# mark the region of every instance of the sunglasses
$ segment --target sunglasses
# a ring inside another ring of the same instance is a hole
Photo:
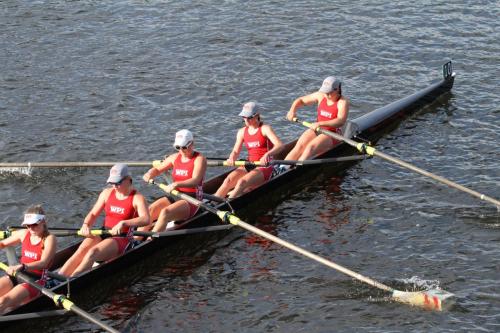
[[[39,221],[36,223],[27,225],[28,228],[34,228],[41,224],[41,221]]]
[[[187,145],[183,146],[175,145],[174,148],[178,151],[182,149],[184,150],[188,148],[189,148],[189,147],[192,143],[193,142],[188,142]]]
[[[123,178],[118,182],[112,183],[114,182],[110,182],[107,184],[114,186],[120,186],[126,178],[127,177]]]
[[[252,119],[257,115],[253,115],[248,117],[243,117],[243,119],[248,119],[248,120]]]

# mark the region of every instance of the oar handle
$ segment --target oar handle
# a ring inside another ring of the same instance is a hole
[[[5,168],[27,167],[30,168],[34,167],[43,168],[61,168],[84,167],[110,167],[118,163],[126,164],[130,167],[136,167],[151,166],[155,161],[126,161],[108,162],[104,161],[98,162],[85,162],[80,162],[20,162],[4,163],[0,163],[0,167]]]

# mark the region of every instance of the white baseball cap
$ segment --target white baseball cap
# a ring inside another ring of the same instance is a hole
[[[185,147],[189,145],[189,144],[193,142],[193,135],[190,131],[186,129],[182,129],[176,133],[174,144],[174,147]]]

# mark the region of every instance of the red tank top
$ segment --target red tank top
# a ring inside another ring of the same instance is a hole
[[[113,189],[105,204],[105,216],[104,227],[110,229],[112,228],[121,221],[130,219],[134,218],[138,216],[136,210],[133,205],[133,200],[136,190],[132,190],[127,198],[123,200],[116,199],[116,191],[117,190]],[[125,227],[121,230],[125,234],[131,227]]]
[[[182,156],[180,152],[174,161],[173,165],[172,176],[174,182],[178,182],[188,180],[192,178],[194,169],[194,163],[199,154],[198,152],[194,152],[192,157],[186,162],[182,162]],[[184,187],[178,188],[179,192],[192,193],[201,193],[202,186],[203,182],[203,177],[202,179],[196,188]]]
[[[22,264],[26,264],[39,261],[41,259],[43,248],[44,238],[38,244],[34,245],[31,243],[30,236],[30,232],[28,231],[25,236],[22,243],[22,247],[21,251],[22,253],[20,261]],[[39,275],[42,275],[42,270],[33,270],[32,272]]]
[[[255,134],[251,135],[248,130],[250,129],[247,126],[244,130],[244,143],[247,149],[248,153],[248,161],[252,162],[260,160],[265,153],[272,149],[273,145],[269,138],[265,137],[261,132],[262,126],[259,127]]]
[[[317,122],[333,120],[337,118],[338,114],[338,101],[331,105],[327,105],[327,99],[323,98],[319,105],[317,109]],[[321,126],[321,128],[327,130],[335,132],[338,132],[338,129],[336,127],[326,126]]]

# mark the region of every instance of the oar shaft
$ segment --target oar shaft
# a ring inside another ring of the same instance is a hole
[[[234,165],[230,165],[227,161],[215,160],[208,160],[207,163],[208,166],[245,166],[249,167],[253,166],[257,166],[276,165],[280,164],[287,165],[299,165],[297,166],[309,165],[322,164],[339,162],[352,161],[365,159],[368,157],[365,155],[360,155],[358,156],[346,156],[340,157],[319,159],[309,160],[272,160],[265,164],[264,164],[259,161],[250,162],[248,161],[235,161]]]
[[[173,189],[171,193],[176,196],[185,200],[193,204],[201,207],[215,214],[223,221],[227,219],[231,224],[239,226],[260,236],[270,240],[303,255],[352,277],[375,287],[387,291],[392,292],[395,290],[390,287],[346,268],[319,256],[266,232],[243,221],[236,216],[231,214],[228,212],[219,210],[192,197]],[[159,184],[160,188],[166,191],[167,186],[163,184]]]
[[[109,332],[116,333],[120,332],[116,330],[95,318],[88,313],[81,309],[63,295],[57,294],[48,289],[41,286],[34,281],[29,277],[21,272],[17,272],[13,275],[20,280],[27,283],[41,292],[41,293],[50,298],[58,305],[69,311],[73,312],[104,329]],[[7,271],[8,267],[5,263],[0,262],[0,269]]]
[[[386,285],[367,277],[353,271],[315,254],[264,231],[249,224],[241,220],[237,217],[231,214],[230,214],[228,218],[231,224],[239,226],[260,236],[283,246],[295,252],[303,255],[322,264],[341,272],[358,280],[380,289],[390,292],[394,292],[394,289]]]
[[[406,162],[394,157],[388,155],[382,152],[375,150],[373,154],[384,159],[392,162],[415,172],[433,179],[437,181],[447,185],[451,187],[469,194],[478,198],[482,200],[487,201],[495,205],[500,208],[500,201],[496,199],[468,188],[462,185],[456,183],[450,180],[440,176],[424,170]]]
[[[363,143],[360,143],[331,131],[325,130],[320,127],[316,128],[316,132],[324,134],[333,138],[344,142],[358,149],[360,152],[379,157],[399,165],[422,175],[426,176],[451,187],[462,191],[478,198],[489,202],[495,205],[500,210],[500,201],[496,199],[456,183],[443,177],[439,176],[396,158],[381,152],[374,148]],[[300,121],[294,117],[293,121],[300,123],[304,126],[309,128],[313,127],[311,123],[304,121]]]
[[[207,166],[238,166],[236,167],[243,166],[258,166],[263,165],[258,161],[252,162],[246,161],[242,161],[240,160],[236,161],[235,160],[233,165],[230,165],[227,161],[219,160],[207,160]]]
[[[122,163],[126,164],[130,167],[136,167],[151,166],[153,163],[153,161],[120,161],[116,162],[38,162],[4,163],[0,163],[0,167],[12,168],[17,167],[26,167],[49,168],[61,168],[84,167],[110,167],[118,163]]]

